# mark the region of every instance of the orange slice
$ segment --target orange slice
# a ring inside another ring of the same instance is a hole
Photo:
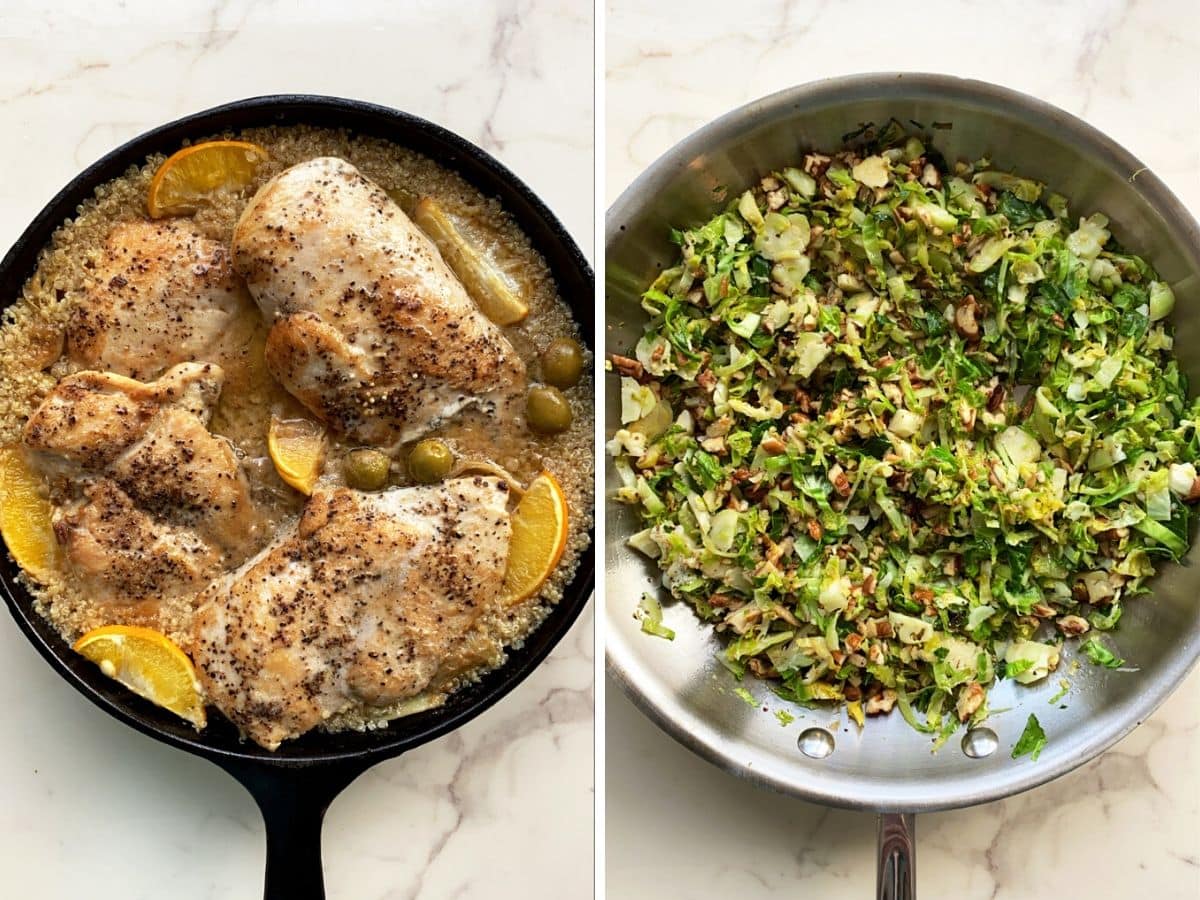
[[[147,202],[151,218],[194,213],[216,193],[223,190],[235,191],[247,187],[252,181],[258,165],[268,158],[267,150],[255,144],[241,141],[220,140],[203,143],[184,148],[168,158],[156,172],[150,186]]]
[[[306,495],[310,495],[322,471],[326,447],[325,429],[318,423],[308,419],[293,419],[283,420],[273,417],[268,432],[268,452],[280,477],[289,485]]]
[[[52,528],[52,507],[48,499],[42,495],[40,478],[29,467],[19,447],[0,448],[0,531],[11,555],[21,568],[39,581],[46,582],[50,574],[59,565],[61,552]]]
[[[189,721],[199,730],[206,725],[206,713],[198,681],[191,661],[175,643],[161,633],[151,629],[132,626],[113,625],[97,628],[87,633],[74,644],[74,650],[98,665],[105,675],[116,680],[135,693]]]
[[[568,535],[568,506],[561,487],[552,474],[544,472],[535,479],[518,504],[511,518],[512,536],[502,594],[504,605],[513,605],[536,594],[558,563],[565,549]]]

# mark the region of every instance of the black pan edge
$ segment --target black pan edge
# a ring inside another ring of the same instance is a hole
[[[594,334],[594,275],[585,255],[551,211],[521,180],[489,154],[449,130],[408,113],[363,101],[316,95],[290,94],[255,97],[223,104],[152,129],[104,155],[69,182],[30,223],[0,263],[0,309],[16,301],[53,233],[99,185],[119,176],[151,154],[175,152],[184,141],[252,127],[307,124],[385,139],[428,156],[454,171],[486,195],[497,198],[543,256],[589,347]],[[223,764],[248,763],[295,770],[337,761],[368,763],[391,757],[450,732],[488,709],[525,679],[553,649],[574,623],[594,590],[594,527],[563,597],[521,647],[509,651],[507,664],[452,695],[440,708],[393,721],[388,727],[371,732],[309,733],[272,753],[238,737],[234,728],[221,717],[199,735],[174,716],[133,695],[101,674],[98,668],[72,652],[50,623],[33,610],[33,597],[18,579],[19,569],[6,552],[0,554],[0,591],[20,629],[49,664],[74,688],[113,717],[164,743]]]

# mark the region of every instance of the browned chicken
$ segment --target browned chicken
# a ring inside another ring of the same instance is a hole
[[[259,745],[272,749],[348,709],[385,707],[422,692],[438,674],[439,667],[480,616],[497,601],[506,566],[511,531],[506,483],[494,477],[457,478],[436,486],[363,493],[344,488],[316,490],[298,522],[237,571],[217,580],[202,595],[193,626],[192,656],[207,697]]]
[[[78,578],[92,590],[97,600],[127,607],[143,607],[148,619],[162,599],[200,591],[221,568],[221,552],[201,539],[192,528],[174,526],[145,512],[113,481],[106,478],[84,485],[82,496],[71,500],[59,509],[54,521],[54,532]]]
[[[55,531],[80,574],[101,584],[108,599],[127,603],[197,588],[223,566],[238,564],[258,547],[264,526],[232,445],[206,429],[224,378],[218,366],[186,362],[173,368],[157,381],[146,383],[110,373],[84,371],[62,379],[26,423],[23,439],[50,473],[61,473],[82,488],[56,514]]]
[[[232,345],[238,338],[234,322],[251,307],[243,285],[234,273],[226,247],[200,234],[188,220],[172,219],[158,222],[136,221],[117,225],[107,239],[103,256],[96,264],[94,280],[73,307],[67,328],[67,350],[72,360],[86,368],[108,371],[144,380],[158,376],[177,363],[200,360],[223,363],[238,349]]]
[[[470,404],[493,402],[521,391],[525,376],[523,363],[501,331],[482,315],[433,245],[385,192],[342,159],[325,157],[293,166],[266,184],[250,202],[237,225],[233,241],[234,264],[272,327],[267,344],[267,366],[283,386],[324,422],[360,441],[382,445],[412,440]]]

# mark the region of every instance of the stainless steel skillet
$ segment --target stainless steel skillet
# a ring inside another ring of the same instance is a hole
[[[754,710],[733,694],[734,678],[714,659],[715,639],[685,607],[667,605],[664,619],[678,636],[670,643],[643,635],[630,613],[642,592],[659,583],[653,570],[623,542],[636,526],[630,511],[610,500],[606,506],[607,656],[609,671],[641,709],[676,739],[714,764],[756,783],[818,803],[880,812],[880,897],[913,896],[913,814],[989,802],[1043,784],[1090,760],[1141,723],[1168,695],[1200,657],[1200,571],[1194,546],[1185,565],[1168,566],[1152,584],[1152,594],[1130,603],[1114,640],[1136,674],[1080,665],[1063,710],[1046,704],[1059,679],[1028,689],[1004,683],[993,694],[992,707],[1010,710],[992,717],[989,728],[931,754],[928,738],[910,729],[899,716],[872,720],[862,732],[826,712],[812,712],[786,730],[760,708],[783,706],[764,686],[746,682],[761,707]],[[1176,292],[1177,353],[1194,386],[1200,378],[1200,227],[1158,178],[1123,148],[1079,119],[1033,98],[982,82],[925,74],[872,74],[827,80],[786,90],[735,110],[687,138],[654,163],[611,205],[606,222],[606,351],[627,352],[641,333],[640,293],[674,255],[669,229],[701,222],[761,174],[797,160],[804,148],[834,148],[866,122],[919,122],[946,159],[990,157],[1001,167],[1041,179],[1069,197],[1075,213],[1106,212],[1118,240],[1149,258]],[[1037,761],[1009,756],[1030,711],[1036,712],[1050,742]],[[618,426],[618,397],[606,391],[606,433]]]
[[[216,714],[200,735],[178,718],[123,689],[73,650],[39,613],[9,554],[0,547],[0,594],[26,638],[66,682],[113,717],[155,739],[208,760],[228,771],[253,795],[263,814],[267,836],[265,897],[269,900],[321,900],[324,896],[320,838],[324,813],[337,794],[373,765],[453,731],[500,700],[534,670],[572,626],[593,591],[594,550],[589,543],[562,598],[520,648],[513,649],[505,665],[459,691],[442,706],[391,722],[388,727],[369,732],[309,733],[271,753],[239,738],[236,727]],[[304,95],[273,95],[232,102],[162,125],[113,150],[81,172],[49,202],[0,261],[0,310],[15,301],[54,231],[100,185],[143,163],[149,154],[174,152],[186,141],[253,127],[304,124],[332,128],[384,139],[425,154],[460,174],[469,183],[502,204],[545,258],[562,296],[566,298],[585,338],[593,333],[593,273],[581,251],[553,214],[527,186],[488,154],[450,131],[405,112],[350,99]]]

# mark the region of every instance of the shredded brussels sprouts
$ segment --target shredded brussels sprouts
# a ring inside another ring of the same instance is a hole
[[[624,424],[609,446],[622,480],[617,497],[637,508],[645,526],[630,542],[660,567],[664,586],[725,636],[722,660],[739,677],[750,671],[791,702],[845,702],[856,719],[898,708],[905,719],[940,744],[962,723],[977,723],[988,716],[987,689],[1000,678],[1035,684],[1059,668],[1063,640],[1115,627],[1125,601],[1143,592],[1159,560],[1180,558],[1189,548],[1189,504],[1199,498],[1197,408],[1171,350],[1173,293],[1144,260],[1118,245],[1103,214],[1071,218],[1065,199],[1031,180],[992,169],[987,160],[948,168],[940,155],[891,127],[882,140],[834,155],[808,154],[801,165],[769,175],[707,223],[675,234],[682,255],[643,295],[649,322],[632,358],[617,356]],[[1101,666],[1122,662],[1096,641],[1088,653]]]

